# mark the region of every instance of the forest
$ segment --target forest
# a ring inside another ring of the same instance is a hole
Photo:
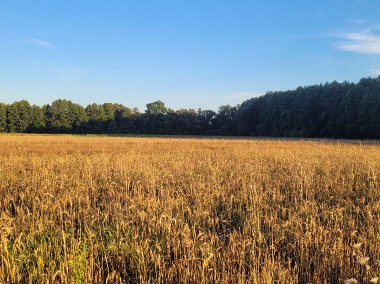
[[[26,100],[17,101],[10,104],[0,103],[0,132],[19,133],[61,133],[84,134],[141,134],[174,135],[191,135],[252,136],[324,138],[363,139],[380,139],[380,76],[373,78],[363,78],[357,83],[335,81],[323,84],[301,87],[294,90],[269,92],[262,96],[249,99],[237,106],[225,105],[219,107],[218,111],[198,109],[181,109],[175,110],[166,107],[164,102],[158,101],[148,103],[144,112],[117,103],[91,104],[85,107],[65,99],[58,99],[51,103],[43,106],[32,105]]]

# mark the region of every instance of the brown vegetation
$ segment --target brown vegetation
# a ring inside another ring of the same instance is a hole
[[[131,138],[54,136],[25,136],[1,135],[0,140],[0,283],[174,283],[337,283],[341,280],[355,278],[361,283],[367,283],[379,275],[380,243],[380,145],[372,145],[309,141],[285,141]],[[358,248],[367,268],[359,263]]]

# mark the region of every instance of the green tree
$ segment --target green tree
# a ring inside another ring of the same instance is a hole
[[[102,105],[104,110],[105,116],[105,120],[107,121],[111,121],[115,119],[115,114],[116,110],[120,108],[120,105],[111,103],[105,103]]]
[[[235,135],[237,134],[237,130],[235,116],[238,109],[238,106],[233,107],[230,105],[224,105],[219,107],[219,110],[217,116],[216,114],[215,122],[217,126],[217,127],[220,131],[220,134],[225,135]]]
[[[380,76],[376,78],[370,78],[365,80],[361,80],[361,82],[364,86],[364,90],[362,99],[359,107],[358,118],[360,125],[361,136],[364,138],[374,138],[372,139],[380,138]]]
[[[340,121],[341,119],[344,129],[343,138],[356,138],[360,137],[360,123],[358,119],[359,108],[363,95],[362,93],[356,84],[353,84],[345,94],[344,94],[342,102],[342,112],[340,116]]]
[[[159,100],[154,102],[146,104],[146,112],[144,112],[148,115],[164,115],[167,113],[167,109],[165,105],[162,101]]]
[[[136,132],[136,128],[134,124],[134,116],[133,111],[128,107],[124,107],[126,106],[119,105],[117,109],[115,111],[115,118],[116,126],[118,127],[118,131],[125,134],[132,133]]]
[[[29,128],[29,131],[34,132],[44,132],[46,127],[46,121],[44,113],[41,107],[34,105],[32,107],[32,120],[31,124]]]
[[[347,93],[347,88],[345,88],[349,86],[346,81],[344,85],[335,81],[325,85],[321,94],[321,111],[320,115],[321,129],[321,135],[325,137],[333,137],[338,138],[342,137],[344,131],[344,127],[342,124],[343,121],[341,115],[343,111],[343,103],[342,103],[345,93]]]
[[[51,131],[56,132],[70,132],[72,129],[72,123],[73,119],[71,116],[70,102],[67,100],[58,99],[53,102],[50,107],[44,108],[46,109],[44,110],[49,112],[45,114],[48,119],[47,121],[48,123],[48,127]]]
[[[207,135],[209,135],[218,134],[218,130],[216,127],[215,121],[216,115],[217,115],[215,111],[211,110],[206,110],[198,109],[197,113],[199,122],[200,129],[200,134]]]
[[[165,105],[162,101],[154,101],[156,102],[149,103],[146,105],[146,109],[145,113],[146,121],[144,129],[147,133],[158,134],[167,134],[168,132],[166,117],[168,110]]]
[[[262,106],[265,101],[264,96],[256,98],[252,98],[242,103],[235,117],[239,135],[249,135],[256,136],[261,135],[258,128],[259,122],[259,117],[261,112],[263,108]]]
[[[173,110],[168,111],[167,115],[168,131],[171,134],[179,134],[183,135],[192,134],[199,134],[200,129],[199,128],[199,122],[197,112],[193,109],[185,109],[183,108],[176,111],[171,111]]]
[[[0,103],[0,132],[6,132],[7,128],[7,105],[3,103]]]
[[[46,127],[48,131],[52,132],[69,133],[75,133],[82,132],[88,120],[87,115],[83,107],[78,104],[73,103],[69,100],[58,99],[54,101],[51,105],[46,105],[42,107],[45,117],[47,125]]]
[[[32,122],[32,109],[29,103],[25,100],[20,100],[22,101],[12,103],[12,104],[7,107],[7,120],[8,128],[9,132],[15,132],[19,133],[26,132],[30,126]]]
[[[106,132],[107,124],[106,125],[107,119],[106,113],[103,106],[104,105],[99,105],[94,103],[89,105],[85,108],[85,109],[88,119],[87,127],[87,131],[94,133],[102,133]]]
[[[78,104],[73,103],[69,101],[69,106],[72,126],[75,132],[79,133],[83,132],[88,122],[88,117],[84,107]]]

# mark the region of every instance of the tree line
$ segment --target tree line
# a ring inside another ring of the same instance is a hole
[[[11,104],[0,103],[0,132],[25,133],[132,134],[163,134],[186,135],[262,136],[283,137],[371,139],[380,139],[380,77],[374,78],[363,78],[357,83],[344,82],[340,83],[336,81],[329,83],[303,87],[288,91],[268,92],[264,96],[248,99],[238,106],[222,105],[217,112],[209,110],[180,109],[176,111],[166,107],[162,101],[147,103],[145,113],[116,103],[92,104],[85,107],[64,99],[59,99],[49,104],[42,106],[32,105],[26,100],[17,101]]]

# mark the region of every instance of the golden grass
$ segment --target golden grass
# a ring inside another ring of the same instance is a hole
[[[341,280],[354,278],[364,284],[379,276],[380,246],[380,146],[331,142],[301,141],[218,140],[53,136],[28,136],[0,135],[0,283],[228,283],[337,283]],[[371,269],[365,269],[359,264],[354,252],[359,250]]]

